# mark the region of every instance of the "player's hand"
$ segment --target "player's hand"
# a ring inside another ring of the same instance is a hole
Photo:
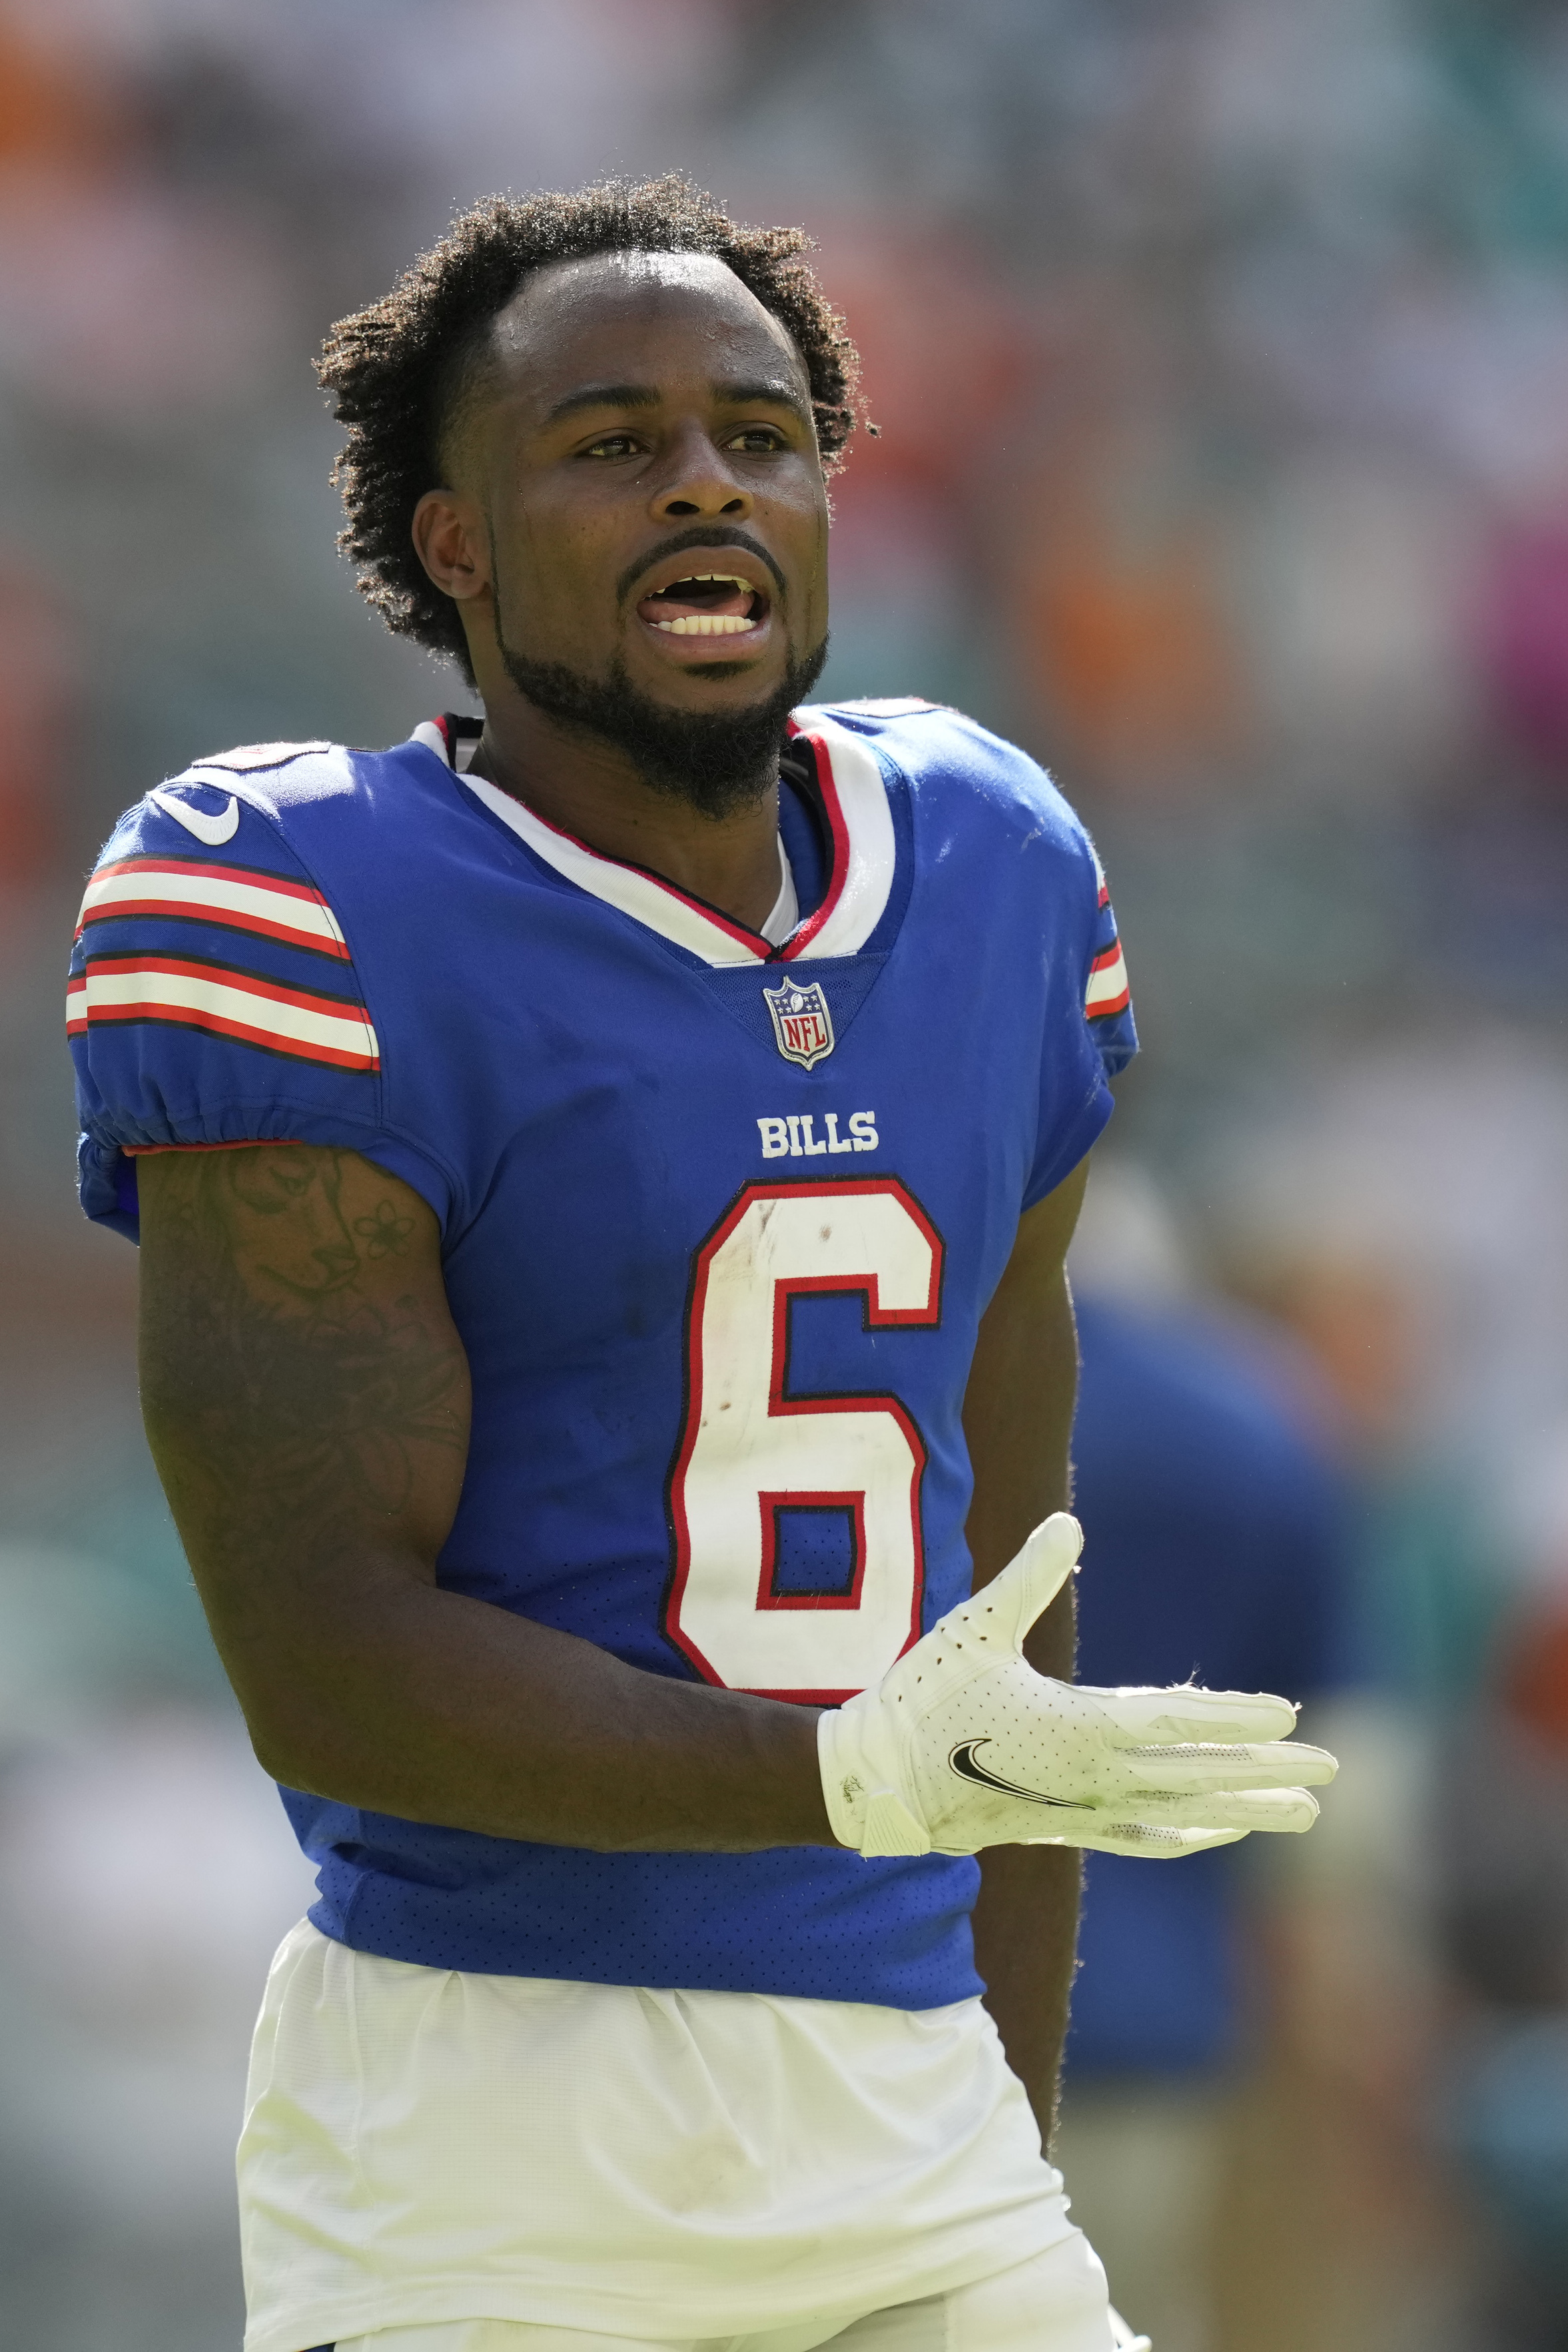
[[[1285,1698],[1191,1687],[1108,1689],[1069,1685],[1037,1674],[1022,1656],[1025,1635],[1072,1572],[1083,1540],[1077,1521],[1061,1512],[1047,1520],[991,1583],[950,1612],[870,1688],[819,1718],[818,1750],[829,1820],[837,1841],[868,1855],[973,1853],[994,1843],[1030,1843],[1070,1845],[1162,1858],[1235,1841],[1252,1830],[1304,1831],[1319,1811],[1305,1784],[1331,1780],[1338,1765],[1325,1751],[1289,1740],[1297,1709]]]

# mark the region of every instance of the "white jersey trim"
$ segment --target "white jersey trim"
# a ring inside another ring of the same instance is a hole
[[[896,839],[881,769],[868,748],[847,730],[816,714],[799,733],[818,753],[818,776],[833,845],[832,872],[823,902],[780,948],[644,869],[605,856],[482,778],[463,772],[463,744],[454,763],[443,730],[433,721],[421,722],[411,739],[437,754],[483,804],[562,877],[715,968],[852,955],[862,949],[887,908],[896,866]]]
[[[104,1022],[156,1022],[201,1029],[299,1058],[365,1073],[380,1068],[377,1038],[363,1006],[253,975],[216,968],[205,960],[156,953],[129,953],[89,960],[84,971],[67,983],[67,1035],[79,1034]]]
[[[642,870],[600,855],[574,837],[552,826],[489,781],[470,774],[461,779],[467,787],[549,866],[586,893],[616,908],[712,966],[745,964],[766,960],[768,950],[759,938],[709,913],[672,887]]]
[[[781,875],[780,889],[773,908],[761,929],[761,936],[773,946],[782,945],[797,927],[800,919],[797,892],[793,869],[780,833],[778,843]]]
[[[834,877],[823,902],[785,952],[787,958],[818,959],[856,954],[862,950],[887,909],[896,867],[897,845],[886,785],[879,761],[864,741],[828,719],[816,718],[800,732],[820,751],[818,772],[835,845]]]
[[[348,961],[348,952],[342,930],[328,903],[310,886],[248,869],[142,856],[100,866],[88,883],[77,930],[93,922],[132,916],[192,918],[280,940]]]

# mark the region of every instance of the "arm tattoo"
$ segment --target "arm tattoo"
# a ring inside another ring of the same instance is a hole
[[[356,1154],[314,1148],[271,1146],[186,1154],[159,1161],[156,1226],[143,1287],[143,1390],[161,1458],[173,1452],[201,1486],[222,1486],[221,1518],[255,1535],[309,1526],[318,1538],[331,1528],[402,1515],[415,1495],[420,1456],[428,1446],[456,1459],[443,1477],[455,1498],[468,1433],[466,1364],[455,1331],[429,1297],[398,1286],[416,1226],[405,1191]]]

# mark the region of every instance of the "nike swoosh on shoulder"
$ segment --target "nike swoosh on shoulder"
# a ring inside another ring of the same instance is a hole
[[[215,847],[225,844],[235,836],[239,822],[239,809],[237,795],[230,794],[226,808],[216,815],[211,815],[159,790],[154,790],[148,794],[149,800],[163,813],[172,817],[204,845]]]
[[[976,1761],[975,1750],[991,1743],[989,1739],[982,1738],[960,1743],[950,1753],[950,1767],[958,1776],[978,1784],[1025,1801],[1065,1810],[1093,1810],[1065,1800],[1058,1799],[1038,1790],[1026,1788],[994,1775]]]

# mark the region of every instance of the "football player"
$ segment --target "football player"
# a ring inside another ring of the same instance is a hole
[[[460,664],[483,704],[384,752],[277,743],[204,757],[122,820],[89,885],[69,991],[88,1214],[142,1238],[144,1410],[155,1454],[226,1666],[321,1887],[268,1978],[239,2158],[251,2352],[605,2352],[700,2342],[1104,2352],[1113,2340],[1103,2278],[1046,2158],[1084,1845],[1169,1857],[1259,1828],[1304,1828],[1332,1760],[1294,1744],[1283,1699],[1073,1687],[1067,1452],[1076,1354],[1062,1262],[1113,1073],[1134,1046],[1121,947],[1089,841],[1036,765],[963,717],[920,703],[809,707],[826,641],[827,478],[858,420],[855,353],[786,231],[742,229],[682,181],[482,205],[328,344],[322,373],[349,436],[339,470],[363,588],[391,626]]]

